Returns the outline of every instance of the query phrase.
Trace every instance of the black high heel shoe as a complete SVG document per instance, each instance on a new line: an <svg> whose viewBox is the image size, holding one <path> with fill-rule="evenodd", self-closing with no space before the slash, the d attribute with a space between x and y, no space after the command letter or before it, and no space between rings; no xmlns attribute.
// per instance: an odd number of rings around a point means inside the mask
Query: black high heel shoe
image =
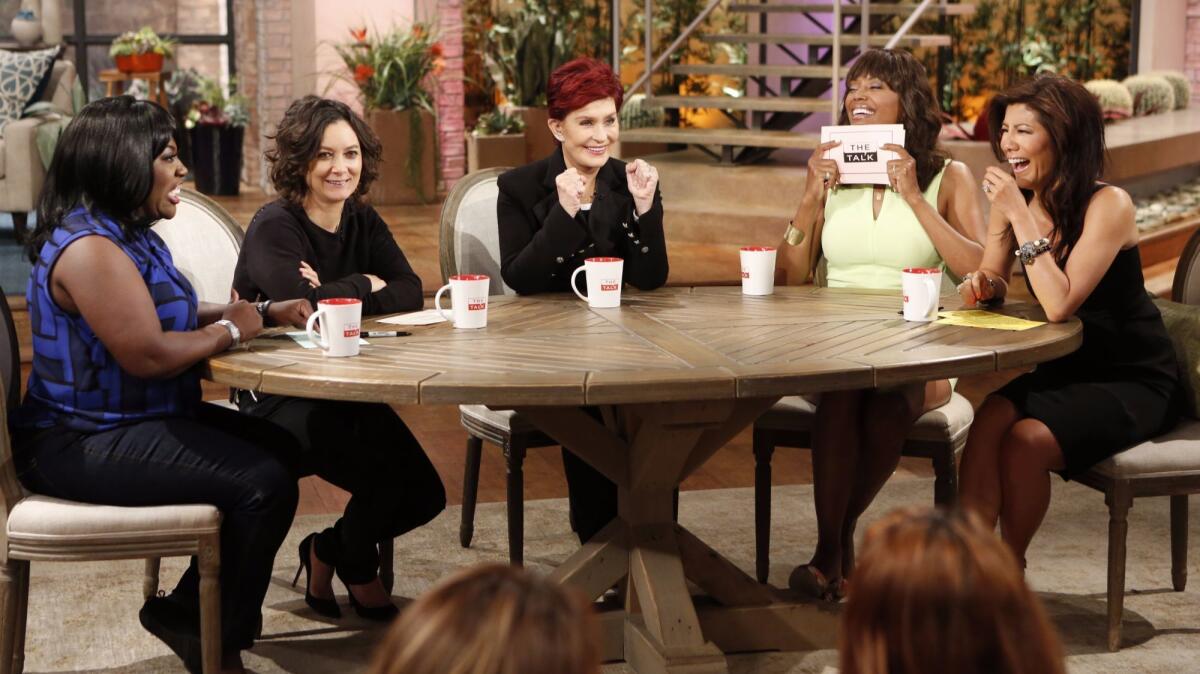
<svg viewBox="0 0 1200 674"><path fill-rule="evenodd" d="M359 617L376 622L390 622L400 613L399 609L392 602L379 606L365 606L360 603L355 596L350 583L344 578L339 570L335 569L339 578L346 587L348 594L350 603Z"/></svg>
<svg viewBox="0 0 1200 674"><path fill-rule="evenodd" d="M311 576L310 559L310 552L314 544L317 534L313 532L300 542L298 553L300 564L292 584L294 588L298 581L301 571L304 571L306 580L305 591L305 603L318 614L325 617L336 619L341 618L342 614L336 599L329 599L319 598L312 595L309 586L309 580ZM352 604L354 599L351 594Z"/></svg>

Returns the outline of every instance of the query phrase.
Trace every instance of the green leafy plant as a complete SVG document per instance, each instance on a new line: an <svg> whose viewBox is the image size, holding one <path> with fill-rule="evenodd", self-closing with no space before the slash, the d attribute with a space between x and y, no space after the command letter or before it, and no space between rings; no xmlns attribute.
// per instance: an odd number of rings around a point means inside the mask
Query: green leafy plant
<svg viewBox="0 0 1200 674"><path fill-rule="evenodd" d="M665 112L662 108L646 106L644 102L646 97L644 93L635 93L625 99L619 115L619 121L621 130L663 126L665 119Z"/></svg>
<svg viewBox="0 0 1200 674"><path fill-rule="evenodd" d="M344 63L347 72L339 73L339 77L353 82L360 88L365 108L401 110L416 108L433 111L433 97L436 77L444 67L443 50L425 23L414 23L407 31L395 27L389 32L371 35L365 27L350 29L354 41L334 46Z"/></svg>
<svg viewBox="0 0 1200 674"><path fill-rule="evenodd" d="M217 80L196 74L197 84L196 95L185 118L184 124L187 129L200 125L231 127L245 127L249 122L249 102L244 95L238 92L236 79L231 78L227 91Z"/></svg>
<svg viewBox="0 0 1200 674"><path fill-rule="evenodd" d="M513 134L524 132L525 127L524 121L520 116L507 114L502 110L498 109L491 112L482 114L478 119L473 131L475 135L483 136Z"/></svg>
<svg viewBox="0 0 1200 674"><path fill-rule="evenodd" d="M113 40L109 53L110 57L129 56L152 53L159 54L167 58L173 57L176 40L161 38L147 25L136 31L130 31L123 33Z"/></svg>

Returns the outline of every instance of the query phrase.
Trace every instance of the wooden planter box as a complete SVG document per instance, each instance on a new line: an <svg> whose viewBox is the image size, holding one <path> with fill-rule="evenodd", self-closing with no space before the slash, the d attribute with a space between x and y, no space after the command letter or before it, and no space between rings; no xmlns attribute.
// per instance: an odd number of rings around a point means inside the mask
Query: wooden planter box
<svg viewBox="0 0 1200 674"><path fill-rule="evenodd" d="M525 107L513 106L508 109L509 114L517 114L521 116L525 124L525 144L526 152L523 164L543 159L551 154L558 146L548 127L548 109L541 107Z"/></svg>
<svg viewBox="0 0 1200 674"><path fill-rule="evenodd" d="M525 134L478 135L472 132L466 132L468 167L468 173L492 167L515 167L526 163L526 147Z"/></svg>
<svg viewBox="0 0 1200 674"><path fill-rule="evenodd" d="M426 110L387 110L376 109L366 112L366 120L379 138L383 147L383 154L379 177L369 191L369 201L376 205L420 204L433 202L436 198L436 132L433 115ZM410 155L413 150L414 139L420 143L420 157L415 177L409 174ZM413 115L418 116L416 130L414 134Z"/></svg>

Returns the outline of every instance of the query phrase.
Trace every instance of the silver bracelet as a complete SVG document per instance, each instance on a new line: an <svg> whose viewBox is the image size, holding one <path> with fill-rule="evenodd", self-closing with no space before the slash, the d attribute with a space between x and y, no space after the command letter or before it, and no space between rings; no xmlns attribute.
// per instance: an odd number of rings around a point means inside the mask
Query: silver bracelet
<svg viewBox="0 0 1200 674"><path fill-rule="evenodd" d="M231 349L237 347L240 343L241 334L239 328L231 321L227 319L221 319L214 322L215 325L219 325L225 328L230 334L232 341L229 347Z"/></svg>

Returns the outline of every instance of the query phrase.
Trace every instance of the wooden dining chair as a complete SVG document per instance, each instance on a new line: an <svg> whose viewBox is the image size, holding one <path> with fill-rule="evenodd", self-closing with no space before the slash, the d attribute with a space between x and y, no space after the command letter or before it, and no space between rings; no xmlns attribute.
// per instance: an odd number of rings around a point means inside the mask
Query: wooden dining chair
<svg viewBox="0 0 1200 674"><path fill-rule="evenodd" d="M505 458L507 477L506 491L509 553L510 563L518 565L523 564L523 462L528 448L558 445L511 410L495 410L483 405L462 405L460 409L460 420L468 435L463 485L462 519L460 526L460 545L468 548L472 542L483 441L501 447ZM496 206L498 191L497 178L509 168L498 167L472 173L455 184L443 206L440 218L440 262L443 283L456 274L487 274L491 279L490 295L516 295L504 282L500 273L500 255Z"/></svg>
<svg viewBox="0 0 1200 674"><path fill-rule="evenodd" d="M1170 525L1171 571L1173 590L1181 592L1185 589L1187 576L1188 496L1200 492L1200 411L1196 405L1200 391L1200 230L1192 235L1178 261L1174 278L1171 301L1156 300L1173 341L1183 374L1186 404L1181 420L1170 432L1116 454L1074 478L1078 482L1103 492L1109 511L1107 578L1107 645L1110 651L1120 650L1125 583L1127 516L1135 498L1150 496L1170 496Z"/></svg>
<svg viewBox="0 0 1200 674"><path fill-rule="evenodd" d="M755 514L756 576L759 582L766 582L769 574L772 475L771 461L776 447L810 448L812 426L817 407L809 399L801 396L789 396L783 398L757 420L753 426L752 447L755 458ZM919 416L906 438L902 450L902 456L929 459L932 463L935 475L934 498L936 504L949 507L957 502L957 460L964 447L973 417L973 408L970 402L957 392L952 392L950 400L944 405ZM825 261L822 257L814 269L814 285L825 286ZM953 290L953 281L943 274L943 294Z"/></svg>
<svg viewBox="0 0 1200 674"><path fill-rule="evenodd" d="M220 511L212 505L195 504L146 507L120 507L83 503L28 493L17 479L6 415L18 405L20 371L16 333L10 308L0 288L0 503L4 518L3 540L0 546L0 674L19 674L23 671L31 561L102 561L145 558L148 562L142 590L147 599L158 590L158 559L171 556L197 556L200 578L200 618L203 674L216 674L221 670L220 553Z"/></svg>

